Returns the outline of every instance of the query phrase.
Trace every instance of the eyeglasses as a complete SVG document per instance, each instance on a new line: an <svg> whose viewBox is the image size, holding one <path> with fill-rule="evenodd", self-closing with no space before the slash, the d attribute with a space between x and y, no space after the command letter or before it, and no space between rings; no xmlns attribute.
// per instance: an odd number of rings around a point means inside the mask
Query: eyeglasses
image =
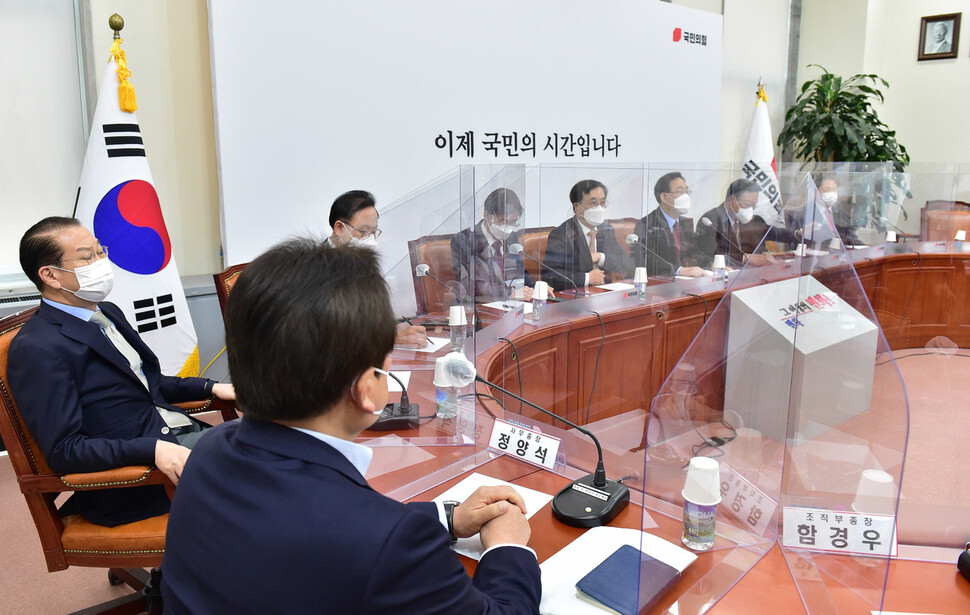
<svg viewBox="0 0 970 615"><path fill-rule="evenodd" d="M589 208L601 206L604 207L608 207L609 201L605 199L602 200L592 199L588 203Z"/></svg>
<svg viewBox="0 0 970 615"><path fill-rule="evenodd" d="M677 197L687 194L685 195L690 195L692 191L688 188L685 189L683 189L675 191L671 191L667 192L667 194L671 194L677 196Z"/></svg>
<svg viewBox="0 0 970 615"><path fill-rule="evenodd" d="M99 246L98 251L87 256L68 258L63 258L56 262L59 264L66 261L84 261L88 264L91 264L97 260L108 257L108 246Z"/></svg>
<svg viewBox="0 0 970 615"><path fill-rule="evenodd" d="M346 222L342 221L344 225L353 230L361 234L361 239L364 239L372 235L378 240L382 233L381 229L367 230L360 230Z"/></svg>

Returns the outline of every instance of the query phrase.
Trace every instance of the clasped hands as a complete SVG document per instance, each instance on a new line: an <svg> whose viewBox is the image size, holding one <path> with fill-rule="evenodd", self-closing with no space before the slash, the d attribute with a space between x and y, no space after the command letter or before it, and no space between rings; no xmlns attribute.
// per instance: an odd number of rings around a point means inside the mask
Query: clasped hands
<svg viewBox="0 0 970 615"><path fill-rule="evenodd" d="M520 494L509 486L484 486L478 488L472 495L454 509L453 516L453 525L456 537L463 538L480 533L482 544L486 549L498 544L511 544L526 545L532 532L525 515L527 511L524 500Z"/></svg>

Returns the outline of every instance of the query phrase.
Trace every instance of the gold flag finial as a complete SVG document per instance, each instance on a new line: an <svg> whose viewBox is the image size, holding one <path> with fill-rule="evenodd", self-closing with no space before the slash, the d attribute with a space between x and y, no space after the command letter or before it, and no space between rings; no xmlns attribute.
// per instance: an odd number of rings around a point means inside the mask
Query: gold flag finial
<svg viewBox="0 0 970 615"><path fill-rule="evenodd" d="M114 32L113 39L120 39L120 32L124 26L124 20L119 14L115 13L109 17L109 26Z"/></svg>
<svg viewBox="0 0 970 615"><path fill-rule="evenodd" d="M137 108L134 87L130 82L131 72L128 68L125 52L121 47L123 40L120 36L120 31L124 26L124 19L116 13L109 18L109 25L114 31L114 39L110 51L111 57L117 64L117 74L119 85L119 106L122 111L133 113Z"/></svg>

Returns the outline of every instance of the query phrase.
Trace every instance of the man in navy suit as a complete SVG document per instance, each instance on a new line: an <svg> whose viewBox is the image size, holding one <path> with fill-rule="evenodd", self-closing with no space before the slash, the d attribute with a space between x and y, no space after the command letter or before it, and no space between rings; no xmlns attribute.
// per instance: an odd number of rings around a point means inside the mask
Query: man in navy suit
<svg viewBox="0 0 970 615"><path fill-rule="evenodd" d="M645 266L649 275L699 277L704 274L702 267L711 261L695 245L693 220L686 215L690 210L690 191L685 179L678 171L663 175L655 184L654 193L659 206L638 222L633 231L639 241L631 246L635 266Z"/></svg>
<svg viewBox="0 0 970 615"><path fill-rule="evenodd" d="M399 503L373 490L364 479L373 451L352 440L375 421L388 400L387 377L396 324L375 252L352 247L331 249L312 239L295 239L276 246L253 261L239 277L226 309L227 352L243 420L214 427L193 451L173 501L162 568L162 588L166 613L538 613L541 577L534 552L526 546L531 534L522 499L512 488L482 488L461 504ZM472 580L449 545L457 537L468 537L478 532L486 549Z"/></svg>
<svg viewBox="0 0 970 615"><path fill-rule="evenodd" d="M9 353L8 375L12 394L28 428L43 451L49 466L56 472L95 472L125 465L155 465L177 483L190 448L204 427L171 403L204 399L214 394L227 400L234 397L232 386L201 378L180 378L161 375L157 358L124 318L120 308L102 301L111 289L112 272L106 251L94 236L75 219L52 217L38 222L25 233L20 243L20 259L24 272L39 289L42 299L40 307L13 340ZM161 485L145 487L75 493L61 509L62 514L80 513L91 522L111 526L165 513L170 503ZM120 335L127 344L131 356L127 358L110 337Z"/></svg>
<svg viewBox="0 0 970 615"><path fill-rule="evenodd" d="M518 228L523 209L518 197L512 190L500 188L491 192L484 201L484 218L472 229L466 229L455 235L451 241L452 260L456 278L464 287L469 288L474 284L474 297L477 302L501 301L512 296L512 282L521 278L523 287L520 299L531 301L534 282L530 274L525 269L522 255L508 253L508 246L519 242Z"/></svg>
<svg viewBox="0 0 970 615"><path fill-rule="evenodd" d="M606 186L597 180L583 180L574 185L570 192L570 200L575 215L550 232L545 253L543 278L556 290L576 289L604 284L608 273L619 279L631 276L632 270L630 258L617 241L613 227L605 222L608 204Z"/></svg>
<svg viewBox="0 0 970 615"><path fill-rule="evenodd" d="M705 213L701 220L696 233L698 247L712 260L715 254L725 254L728 266L739 268L743 265L764 266L774 263L774 258L764 247L756 254L766 233L769 239L775 240L783 231L771 227L759 216L753 215L759 199L760 187L757 183L746 179L738 179L730 184L723 203Z"/></svg>

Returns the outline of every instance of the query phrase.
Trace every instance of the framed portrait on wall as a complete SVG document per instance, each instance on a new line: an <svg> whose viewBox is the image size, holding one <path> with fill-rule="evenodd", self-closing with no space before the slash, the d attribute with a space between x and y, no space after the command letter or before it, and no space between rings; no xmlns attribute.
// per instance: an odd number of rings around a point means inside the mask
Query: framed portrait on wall
<svg viewBox="0 0 970 615"><path fill-rule="evenodd" d="M962 13L952 13L922 17L921 22L918 55L918 61L957 58L961 17Z"/></svg>

